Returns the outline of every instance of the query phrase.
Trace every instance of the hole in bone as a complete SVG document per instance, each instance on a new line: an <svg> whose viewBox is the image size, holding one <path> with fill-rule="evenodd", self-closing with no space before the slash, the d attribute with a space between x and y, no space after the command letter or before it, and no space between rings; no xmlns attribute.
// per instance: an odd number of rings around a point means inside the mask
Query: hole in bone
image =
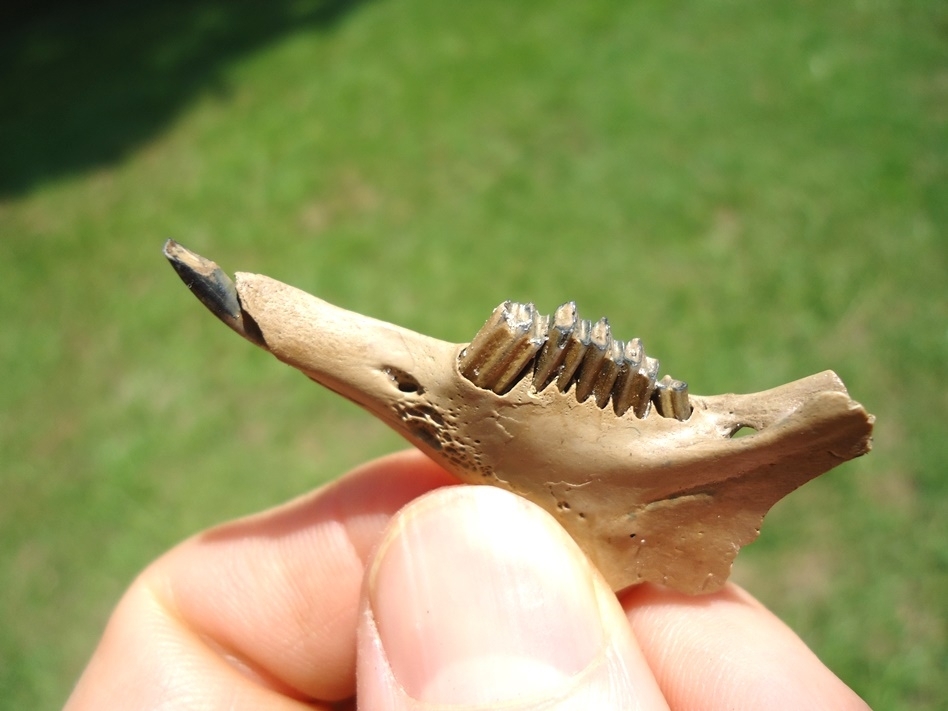
<svg viewBox="0 0 948 711"><path fill-rule="evenodd" d="M415 378L406 372L393 366L385 366L382 370L385 374L389 376L396 385L399 391L406 393L416 393L420 394L425 390Z"/></svg>
<svg viewBox="0 0 948 711"><path fill-rule="evenodd" d="M420 440L436 451L441 451L444 446L434 429L424 424L413 424L409 425L412 433Z"/></svg>
<svg viewBox="0 0 948 711"><path fill-rule="evenodd" d="M757 430L751 426L745 425L741 425L735 430L731 433L730 438L738 438L752 435L756 434Z"/></svg>

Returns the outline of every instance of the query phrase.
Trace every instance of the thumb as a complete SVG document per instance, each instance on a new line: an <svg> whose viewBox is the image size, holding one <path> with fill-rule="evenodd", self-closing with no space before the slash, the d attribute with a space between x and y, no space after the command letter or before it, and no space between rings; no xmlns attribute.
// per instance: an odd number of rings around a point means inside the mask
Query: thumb
<svg viewBox="0 0 948 711"><path fill-rule="evenodd" d="M392 520L369 566L359 624L358 699L360 708L394 711L463 707L467 709L587 709L591 708L668 709L630 629L628 621L611 590L562 528L544 510L508 492L491 487L450 487L429 493L406 507Z"/></svg>

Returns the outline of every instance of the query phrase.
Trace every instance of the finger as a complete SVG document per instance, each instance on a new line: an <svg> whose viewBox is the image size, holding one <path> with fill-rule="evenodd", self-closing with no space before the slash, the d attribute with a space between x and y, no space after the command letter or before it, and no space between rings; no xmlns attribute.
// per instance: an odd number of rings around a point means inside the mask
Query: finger
<svg viewBox="0 0 948 711"><path fill-rule="evenodd" d="M162 709L188 709L242 711L299 711L304 708L330 711L331 705L316 702L311 704L284 694L267 684L261 684L253 673L243 673L210 642L203 640L176 618L143 585L135 585L126 594L114 612L99 646L66 704L64 711L99 711L103 709L120 709L127 711Z"/></svg>
<svg viewBox="0 0 948 711"><path fill-rule="evenodd" d="M192 692L225 693L248 680L259 688L302 699L336 700L354 694L355 639L360 591L366 560L392 515L408 501L436 487L457 481L418 452L407 452L380 459L307 496L276 509L211 530L182 544L148 568L136 581L111 620L106 635L76 691L137 688L142 695L149 689L189 686ZM124 708L130 706L100 704L89 708Z"/></svg>
<svg viewBox="0 0 948 711"><path fill-rule="evenodd" d="M392 521L371 563L366 579L366 599L360 619L358 693L360 707L386 711L429 710L459 706L469 709L486 709L501 706L505 709L667 709L655 681L631 635L626 617L609 587L554 519L535 505L505 491L489 487L454 487L433 492L410 504Z"/></svg>
<svg viewBox="0 0 948 711"><path fill-rule="evenodd" d="M672 709L706 709L710 711L737 708L835 710L865 710L869 707L821 662L792 630L743 590L734 585L728 585L720 592L706 596L690 597L654 586L643 585L630 591L621 598L634 632Z"/></svg>

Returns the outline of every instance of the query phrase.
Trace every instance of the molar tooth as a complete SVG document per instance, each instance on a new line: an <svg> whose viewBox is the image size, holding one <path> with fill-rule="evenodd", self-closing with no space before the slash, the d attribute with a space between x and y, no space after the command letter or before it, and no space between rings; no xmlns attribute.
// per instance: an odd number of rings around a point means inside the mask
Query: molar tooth
<svg viewBox="0 0 948 711"><path fill-rule="evenodd" d="M505 322L506 339L490 358L486 360L479 370L475 384L484 388L494 390L498 381L523 351L529 348L529 332L533 324L535 309L533 304L525 304L513 302L509 310L509 315Z"/></svg>
<svg viewBox="0 0 948 711"><path fill-rule="evenodd" d="M660 366L660 360L646 356L644 364L639 369L636 374L637 387L636 388L639 399L634 403L633 408L636 416L643 419L648 413L650 402L654 391L656 387L657 374Z"/></svg>
<svg viewBox="0 0 948 711"><path fill-rule="evenodd" d="M598 407L605 408L612 393L613 388L624 362L623 357L624 345L621 341L613 340L600 367L599 375L593 387L593 391Z"/></svg>
<svg viewBox="0 0 948 711"><path fill-rule="evenodd" d="M606 318L602 318L593 325L590 332L590 344L586 351L580 364L576 388L576 397L579 402L584 402L592 393L602 364L612 341L609 324Z"/></svg>
<svg viewBox="0 0 948 711"><path fill-rule="evenodd" d="M547 340L542 349L537 359L534 377L534 386L537 391L542 391L553 381L562 365L566 356L566 348L570 335L577 325L577 312L575 302L569 302L558 307L553 317Z"/></svg>
<svg viewBox="0 0 948 711"><path fill-rule="evenodd" d="M567 392L590 344L590 337L591 325L588 320L582 319L571 333L566 344L562 367L556 379L557 388L562 392Z"/></svg>
<svg viewBox="0 0 948 711"><path fill-rule="evenodd" d="M505 301L495 309L491 316L466 349L461 354L459 368L463 375L480 387L491 389L492 384L502 371L511 350L516 348L517 342L527 334L532 324L533 314L535 310L532 304L525 305L515 302Z"/></svg>
<svg viewBox="0 0 948 711"><path fill-rule="evenodd" d="M623 362L621 366L614 386L613 403L614 410L617 416L622 416L639 401L639 396L637 390L638 384L639 370L645 359L644 351L641 339L634 338L626 343L623 354Z"/></svg>
<svg viewBox="0 0 948 711"><path fill-rule="evenodd" d="M474 382L482 368L509 337L509 332L505 327L508 322L512 302L508 300L497 306L482 328L476 334L469 345L461 352L459 360L459 369L463 376Z"/></svg>
<svg viewBox="0 0 948 711"><path fill-rule="evenodd" d="M682 421L687 420L691 413L691 408L688 398L687 384L682 381L673 379L670 375L666 375L657 385L654 398L659 414L665 417L672 417Z"/></svg>
<svg viewBox="0 0 948 711"><path fill-rule="evenodd" d="M496 366L488 378L493 384L491 388L494 392L501 394L505 393L517 382L518 378L535 356L537 352L547 339L550 317L537 314L532 304L527 305L532 311L530 329L524 334L519 334L505 355L504 361Z"/></svg>

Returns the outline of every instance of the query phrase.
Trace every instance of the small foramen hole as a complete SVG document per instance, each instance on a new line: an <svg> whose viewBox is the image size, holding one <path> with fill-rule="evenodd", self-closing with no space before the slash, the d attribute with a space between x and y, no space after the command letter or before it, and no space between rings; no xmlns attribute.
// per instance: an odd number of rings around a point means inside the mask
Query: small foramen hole
<svg viewBox="0 0 948 711"><path fill-rule="evenodd" d="M758 431L754 428L749 426L743 425L736 430L731 434L731 438L738 438L753 435Z"/></svg>
<svg viewBox="0 0 948 711"><path fill-rule="evenodd" d="M406 393L414 393L421 394L424 389L413 376L398 368L391 366L385 366L382 370L392 379L399 391Z"/></svg>

